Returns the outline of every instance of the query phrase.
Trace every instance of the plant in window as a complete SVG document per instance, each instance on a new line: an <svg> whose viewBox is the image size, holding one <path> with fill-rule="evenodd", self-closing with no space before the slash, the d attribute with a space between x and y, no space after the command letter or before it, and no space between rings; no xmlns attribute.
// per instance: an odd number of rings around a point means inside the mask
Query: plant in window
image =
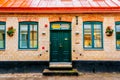
<svg viewBox="0 0 120 80"><path fill-rule="evenodd" d="M14 35L15 31L16 30L12 27L14 26L12 26L8 28L7 34L11 37Z"/></svg>
<svg viewBox="0 0 120 80"><path fill-rule="evenodd" d="M105 32L107 36L112 36L113 32L113 29L111 29L111 26L109 26L106 28L106 32Z"/></svg>

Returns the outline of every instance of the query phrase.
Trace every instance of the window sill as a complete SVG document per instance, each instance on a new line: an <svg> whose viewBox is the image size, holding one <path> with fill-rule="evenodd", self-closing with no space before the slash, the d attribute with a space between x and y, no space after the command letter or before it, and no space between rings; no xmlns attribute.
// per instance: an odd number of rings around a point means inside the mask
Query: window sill
<svg viewBox="0 0 120 80"><path fill-rule="evenodd" d="M120 51L120 49L115 49L118 51Z"/></svg>
<svg viewBox="0 0 120 80"><path fill-rule="evenodd" d="M5 51L5 49L0 49L0 51Z"/></svg>
<svg viewBox="0 0 120 80"><path fill-rule="evenodd" d="M20 51L37 51L39 49L17 49Z"/></svg>
<svg viewBox="0 0 120 80"><path fill-rule="evenodd" d="M86 51L103 51L105 49L83 49Z"/></svg>

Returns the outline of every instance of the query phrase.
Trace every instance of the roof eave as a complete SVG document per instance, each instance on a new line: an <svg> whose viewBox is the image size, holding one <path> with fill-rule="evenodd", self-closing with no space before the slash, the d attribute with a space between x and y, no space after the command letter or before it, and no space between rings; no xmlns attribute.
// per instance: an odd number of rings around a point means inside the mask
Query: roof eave
<svg viewBox="0 0 120 80"><path fill-rule="evenodd" d="M0 7L0 13L120 13L120 7L36 7L38 8L34 7Z"/></svg>

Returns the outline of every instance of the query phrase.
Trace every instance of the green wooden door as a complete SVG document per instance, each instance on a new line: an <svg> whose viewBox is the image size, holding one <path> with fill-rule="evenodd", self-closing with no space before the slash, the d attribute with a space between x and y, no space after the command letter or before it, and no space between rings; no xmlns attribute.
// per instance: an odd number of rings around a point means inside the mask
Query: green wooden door
<svg viewBox="0 0 120 80"><path fill-rule="evenodd" d="M51 30L50 37L51 44L50 45L50 61L53 62L70 62L71 60L71 31L69 30Z"/></svg>

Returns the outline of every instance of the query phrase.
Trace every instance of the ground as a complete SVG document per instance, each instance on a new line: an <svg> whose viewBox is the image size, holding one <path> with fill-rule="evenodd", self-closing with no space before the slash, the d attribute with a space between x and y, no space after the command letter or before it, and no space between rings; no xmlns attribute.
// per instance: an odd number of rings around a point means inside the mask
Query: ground
<svg viewBox="0 0 120 80"><path fill-rule="evenodd" d="M80 73L80 75L78 76L43 76L42 73L13 73L15 74L11 73L3 73L5 74L0 74L0 80L120 80L120 73Z"/></svg>

